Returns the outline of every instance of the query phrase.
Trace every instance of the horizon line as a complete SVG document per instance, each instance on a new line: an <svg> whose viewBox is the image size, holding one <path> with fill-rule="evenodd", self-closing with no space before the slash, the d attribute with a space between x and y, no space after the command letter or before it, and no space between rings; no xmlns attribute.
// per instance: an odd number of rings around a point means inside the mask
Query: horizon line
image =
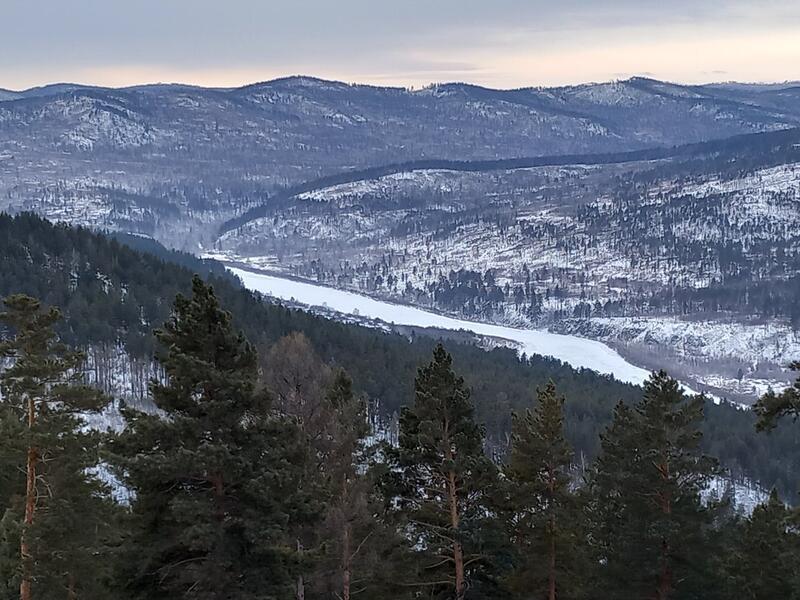
<svg viewBox="0 0 800 600"><path fill-rule="evenodd" d="M305 79L351 87L365 87L414 91L449 85L462 85L495 91L506 91L556 89L621 83L637 80L644 80L684 87L706 87L718 85L767 86L800 85L800 79L749 81L731 79L725 80L712 80L701 83L684 82L666 79L661 79L648 75L632 75L628 77L589 81L558 85L524 85L516 87L494 87L456 80L432 82L418 87L414 85L383 85L376 83L358 82L324 78L319 76L303 74L292 74L269 79L252 81L233 86L218 86L176 81L158 81L137 83L119 86L111 86L89 83L77 83L66 81L55 81L20 89L0 87L0 91L18 94L60 86L72 86L76 88L115 90L121 91L141 88L162 86L167 87L182 87L220 91L231 91L261 85L266 85L284 81Z"/></svg>

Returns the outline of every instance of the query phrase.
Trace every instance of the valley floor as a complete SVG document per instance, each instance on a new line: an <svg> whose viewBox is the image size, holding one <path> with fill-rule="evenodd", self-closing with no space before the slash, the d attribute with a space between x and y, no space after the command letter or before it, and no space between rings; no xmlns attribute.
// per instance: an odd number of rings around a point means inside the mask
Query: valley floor
<svg viewBox="0 0 800 600"><path fill-rule="evenodd" d="M655 318L613 318L565 319L554 323L549 330L523 328L501 323L488 323L462 319L414 306L399 304L349 291L338 289L237 263L229 263L229 269L241 278L246 287L270 296L331 312L390 324L455 331L470 331L479 336L509 342L524 353L551 356L578 368L587 368L611 375L622 381L640 384L652 369L665 368L686 384L688 388L739 404L749 405L769 388L782 389L791 383L791 376L783 367L789 356L800 356L800 339L788 326L774 323L750 324L687 320L675 317Z"/></svg>

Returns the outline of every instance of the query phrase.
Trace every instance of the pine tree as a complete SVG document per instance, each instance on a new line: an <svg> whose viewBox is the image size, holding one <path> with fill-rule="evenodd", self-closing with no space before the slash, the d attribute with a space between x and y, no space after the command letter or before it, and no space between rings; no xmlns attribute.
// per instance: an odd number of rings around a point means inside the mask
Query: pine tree
<svg viewBox="0 0 800 600"><path fill-rule="evenodd" d="M220 307L212 289L195 275L192 298L177 296L171 319L155 334L166 352L159 357L167 382L152 381L151 394L159 414L127 412L127 429L114 444L120 474L135 493L130 535L120 577L135 598L160 599L246 599L284 597L291 590L293 548L285 532L297 523L315 516L315 506L304 490L302 476L308 456L294 421L271 413L269 395L257 386L257 357L254 348L232 326L230 314Z"/></svg>
<svg viewBox="0 0 800 600"><path fill-rule="evenodd" d="M324 546L320 567L322 586L328 597L349 600L360 593L365 597L374 597L381 592L382 571L392 570L376 558L393 544L392 535L377 516L379 511L374 492L373 478L369 468L374 448L366 443L369 430L365 403L354 394L349 376L340 369L335 375L326 397L329 412L332 416L329 427L330 451L325 459L324 474L328 503L320 533Z"/></svg>
<svg viewBox="0 0 800 600"><path fill-rule="evenodd" d="M96 565L97 555L106 540L110 510L103 485L87 472L98 463L99 434L85 431L82 416L102 409L109 401L97 391L84 384L81 371L84 356L60 342L53 329L61 316L56 308L44 308L38 300L25 295L13 295L4 300L6 311L0 314L0 319L14 334L0 343L0 355L10 363L0 376L0 430L7 434L0 441L0 453L7 476L3 477L3 492L8 508L2 520L3 569L6 582L18 581L20 599L63 597L70 598L103 598L101 568Z"/></svg>
<svg viewBox="0 0 800 600"><path fill-rule="evenodd" d="M697 581L701 577L705 546L713 518L712 510L702 504L701 493L716 470L716 462L699 452L704 401L702 397L686 397L677 382L662 372L653 374L646 383L643 399L633 410L621 404L616 408L613 423L602 437L601 452L591 479L594 526L592 537L597 549L596 564L600 565L598 587L607 597L667 599L685 597L689 590L707 583Z"/></svg>
<svg viewBox="0 0 800 600"><path fill-rule="evenodd" d="M304 476L308 485L313 485L320 500L325 500L322 523L297 528L291 533L296 539L300 569L295 585L295 597L343 599L355 596L393 598L391 574L396 570L394 562L403 560L403 544L382 517L382 499L376 494L374 463L376 448L366 442L370 432L364 401L354 393L351 378L341 369L333 370L322 361L306 336L295 332L280 339L269 351L264 367L267 384L275 396L276 409L297 419L306 445L313 457Z"/></svg>
<svg viewBox="0 0 800 600"><path fill-rule="evenodd" d="M756 507L751 516L738 528L726 562L728 596L748 600L779 598L787 600L797 600L800 596L800 575L795 567L800 561L800 529L792 520L792 511L780 500L777 491L773 490L767 502Z"/></svg>
<svg viewBox="0 0 800 600"><path fill-rule="evenodd" d="M395 457L402 493L400 504L408 516L408 533L424 554L423 579L412 584L441 590L457 600L464 600L470 587L474 588L485 575L492 556L487 550L487 537L492 529L489 502L491 490L496 486L497 469L484 453L484 437L482 429L474 420L470 393L463 380L453 371L451 358L440 343L434 351L431 363L420 369L415 382L415 396L413 405L403 410L400 419L400 440Z"/></svg>
<svg viewBox="0 0 800 600"><path fill-rule="evenodd" d="M636 499L628 492L639 468L640 457L636 445L636 433L634 429L634 410L620 401L615 408L612 421L605 433L601 435L601 451L589 476L589 501L587 505L594 564L598 566L593 576L594 598L612 597L611 591L619 593L621 585L629 575L626 562L628 556L635 555L641 523L637 522L633 504Z"/></svg>
<svg viewBox="0 0 800 600"><path fill-rule="evenodd" d="M558 396L554 383L550 380L544 389L537 390L537 403L533 412L529 409L512 417L512 444L506 474L510 484L511 514L511 537L514 546L515 565L510 578L512 587L521 598L529 596L551 600L577 597L578 584L583 574L579 558L582 553L579 501L571 486L570 472L572 452L564 436L563 410L564 398Z"/></svg>
<svg viewBox="0 0 800 600"><path fill-rule="evenodd" d="M27 434L27 426L18 413L14 412L6 401L0 403L0 511L0 557L0 597L4 600L20 599L20 533L22 526L20 515L20 506L25 493L25 478L20 476L25 472L25 459L28 451L24 441ZM18 441L14 446L10 445L11 441Z"/></svg>
<svg viewBox="0 0 800 600"><path fill-rule="evenodd" d="M301 333L295 332L282 338L270 349L264 367L266 384L275 397L274 405L277 411L296 420L304 443L310 454L302 479L307 489L314 488L316 497L322 502L329 500L326 494L330 489L325 487L325 473L329 458L334 449L332 423L335 415L326 395L332 382L332 371L317 354L307 337ZM309 588L319 587L327 583L327 574L316 572L324 550L317 524L300 523L291 533L295 540L295 548L298 571L295 580L295 599L300 600L306 598Z"/></svg>
<svg viewBox="0 0 800 600"><path fill-rule="evenodd" d="M753 408L758 417L757 426L758 431L770 431L776 427L779 420L785 417L790 417L796 420L800 417L800 376L794 384L779 394L770 389L765 395L760 398ZM800 361L791 363L790 368L795 371L800 371Z"/></svg>

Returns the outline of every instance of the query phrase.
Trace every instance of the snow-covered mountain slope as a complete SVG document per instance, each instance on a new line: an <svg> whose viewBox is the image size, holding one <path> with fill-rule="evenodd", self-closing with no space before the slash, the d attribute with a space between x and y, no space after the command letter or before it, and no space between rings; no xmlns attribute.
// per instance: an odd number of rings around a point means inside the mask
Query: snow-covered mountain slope
<svg viewBox="0 0 800 600"><path fill-rule="evenodd" d="M264 208L266 214L221 235L216 247L232 258L343 288L454 313L472 319L523 326L545 326L606 341L643 366L677 369L700 388L747 403L769 386L780 387L792 378L781 368L800 353L793 339L800 317L800 134L764 147L764 140L745 142L745 147L655 160L478 171L414 170L305 190Z"/></svg>
<svg viewBox="0 0 800 600"><path fill-rule="evenodd" d="M711 319L660 316L656 317L593 317L581 319L564 319L550 325L553 331L572 334L606 342L623 355L639 363L668 369L675 376L691 382L694 387L743 404L749 404L770 388L779 391L792 383L795 375L786 368L789 362L800 357L800 333L782 320L765 320L760 323L750 323L728 317Z"/></svg>
<svg viewBox="0 0 800 600"><path fill-rule="evenodd" d="M493 90L464 84L445 84L417 90L350 85L302 76L231 89L160 85L113 89L64 84L0 94L0 209L36 211L54 220L150 235L170 246L197 252L212 248L234 258L270 264L293 274L332 285L489 322L581 332L612 344L637 364L689 369L695 382L748 399L767 382L779 386L788 376L779 369L795 350L788 342L766 359L760 358L769 340L747 342L744 355L689 357L681 348L703 348L690 341L696 329L738 352L744 347L723 326L731 321L758 328L764 323L786 332L800 324L799 198L800 88L793 86L684 86L644 79L546 89ZM648 318L647 335L632 335L629 322L598 319ZM704 323L665 337L668 321ZM446 159L452 167L403 169L398 163L439 164ZM636 156L624 153L680 144L691 145ZM538 157L525 168L496 160ZM378 176L363 172L393 166Z"/></svg>
<svg viewBox="0 0 800 600"><path fill-rule="evenodd" d="M210 89L181 85L157 85L115 89L61 83L19 92L0 91L0 208L33 208L51 216L61 216L57 204L88 205L68 216L74 221L152 234L169 244L195 250L197 242L209 242L216 226L289 186L347 170L419 159L483 160L531 156L622 151L683 144L755 132L766 132L800 126L800 104L792 100L793 89L724 89L680 86L644 79L550 89L495 90L462 84L439 85L419 90L352 85L304 77L294 77L232 89ZM190 230L173 226L177 219L194 222Z"/></svg>

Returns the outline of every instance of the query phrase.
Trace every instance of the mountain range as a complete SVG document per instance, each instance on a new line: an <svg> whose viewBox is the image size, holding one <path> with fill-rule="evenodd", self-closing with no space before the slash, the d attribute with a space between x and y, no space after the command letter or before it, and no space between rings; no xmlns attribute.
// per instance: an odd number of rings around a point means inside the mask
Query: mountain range
<svg viewBox="0 0 800 600"><path fill-rule="evenodd" d="M496 90L460 83L434 85L418 90L347 84L308 77L292 77L232 89L160 84L117 89L61 83L19 92L0 90L0 210L37 212L52 220L153 237L169 247L217 256L365 293L483 320L538 327L605 340L642 367L668 366L697 388L748 403L770 386L781 387L791 381L784 365L799 355L800 271L800 84L760 85L735 83L685 86L643 78L564 87Z"/></svg>
<svg viewBox="0 0 800 600"><path fill-rule="evenodd" d="M151 85L116 89L62 83L20 92L0 91L0 194L3 208L40 207L46 213L103 227L136 229L151 233L173 245L211 242L210 224L229 219L286 187L349 170L420 159L478 160L627 151L683 144L800 126L800 86L717 85L685 86L641 78L615 82L564 87L496 90L458 83L431 86L417 90L346 84L307 77L293 77L231 89L211 89L182 85ZM195 223L191 228L173 224L177 216Z"/></svg>

